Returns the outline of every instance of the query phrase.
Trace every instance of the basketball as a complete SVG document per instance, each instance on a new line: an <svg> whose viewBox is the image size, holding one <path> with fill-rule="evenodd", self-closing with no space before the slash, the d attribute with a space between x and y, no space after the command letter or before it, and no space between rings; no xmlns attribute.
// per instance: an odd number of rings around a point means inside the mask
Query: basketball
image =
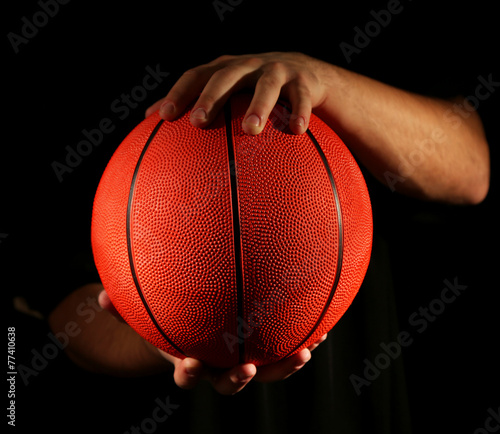
<svg viewBox="0 0 500 434"><path fill-rule="evenodd" d="M330 330L347 310L359 289L369 263L372 241L372 216L368 190L356 161L336 133L313 114L307 132L300 135L292 134L287 127L291 112L285 101L277 103L261 134L254 136L243 133L242 122L252 95L239 94L232 97L209 127L200 130L189 123L189 110L173 122L163 121L156 112L144 120L128 135L114 153L101 178L94 201L91 237L95 263L103 284L120 315L138 334L157 347L177 357L194 357L213 367L226 368L249 362L259 366L279 361L309 346Z"/></svg>

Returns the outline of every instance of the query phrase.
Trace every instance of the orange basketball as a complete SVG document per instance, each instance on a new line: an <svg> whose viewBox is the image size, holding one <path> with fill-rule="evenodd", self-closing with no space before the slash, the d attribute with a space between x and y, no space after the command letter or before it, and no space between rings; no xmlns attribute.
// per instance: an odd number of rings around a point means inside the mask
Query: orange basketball
<svg viewBox="0 0 500 434"><path fill-rule="evenodd" d="M92 222L92 244L97 269L113 303L126 322L152 344L178 357L190 356L201 360L210 366L227 368L246 361L262 366L285 358L312 344L332 328L350 305L363 280L370 258L372 235L372 222L370 200L362 174L353 157L338 136L316 116L312 115L308 131L301 135L292 134L287 127L290 111L283 102L277 104L261 134L253 137L244 133L241 126L251 95L235 95L207 129L194 128L189 121L189 111L173 122L162 121L157 112L147 118L129 134L113 155L102 177L95 198Z"/></svg>

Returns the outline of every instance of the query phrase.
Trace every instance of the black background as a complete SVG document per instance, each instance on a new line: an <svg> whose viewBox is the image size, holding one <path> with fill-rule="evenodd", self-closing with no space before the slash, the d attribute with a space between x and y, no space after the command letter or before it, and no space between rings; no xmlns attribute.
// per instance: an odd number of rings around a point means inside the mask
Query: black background
<svg viewBox="0 0 500 434"><path fill-rule="evenodd" d="M354 29L373 19L369 11L387 8L387 1L359 2L274 2L243 0L219 17L212 1L198 2L79 2L74 0L64 5L15 53L7 33L22 35L23 17L31 21L41 7L36 1L10 2L3 46L6 63L2 157L2 217L0 253L2 257L2 291L6 296L6 326L17 327L16 362L29 366L33 349L40 349L47 341L48 328L43 322L13 310L12 297L24 296L33 307L45 313L80 282L70 271L81 252L90 250L90 220L93 196L104 167L121 140L143 118L145 108L163 96L185 69L209 61L219 55L271 51L300 51L402 88L438 96L473 95L480 75L500 80L498 64L498 35L492 6L479 1L465 7L451 2L401 1L402 12L392 16L391 23L348 63L338 45L342 42L353 43ZM403 353L414 432L471 432L483 426L489 408L497 409L500 402L498 285L498 237L496 207L498 192L499 88L479 108L491 147L492 175L489 195L482 204L472 207L452 207L404 198L370 181L376 227L390 239L400 327L406 329L410 315L439 296L445 278L468 287ZM26 386L17 377L17 432L34 432L36 428L58 432L122 432L152 413L155 398L170 394L180 400L189 392L175 391L171 378L127 379L103 378L78 370L60 354ZM52 167L54 160L64 164L67 146L74 147L83 138L82 130L96 128L105 117L116 127L59 183ZM170 75L122 120L111 108L112 102L142 83L148 65ZM166 432L179 432L190 415L185 404L160 428ZM299 412L289 416L295 421L307 422ZM241 419L248 417L241 408Z"/></svg>

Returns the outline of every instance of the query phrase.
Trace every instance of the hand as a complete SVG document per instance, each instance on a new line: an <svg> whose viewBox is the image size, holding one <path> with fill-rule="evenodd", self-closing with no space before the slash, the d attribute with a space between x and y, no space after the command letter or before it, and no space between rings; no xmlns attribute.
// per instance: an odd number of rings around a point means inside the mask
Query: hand
<svg viewBox="0 0 500 434"><path fill-rule="evenodd" d="M222 56L207 64L196 67L185 72L173 86L166 97L153 104L146 112L146 117L158 109L162 119L173 120L183 112L189 103L198 98L191 111L191 123L197 127L205 127L212 121L232 93L247 87L255 88L254 96L243 120L243 130L249 134L257 134L262 131L271 112L280 96L288 100L293 105L289 128L296 134L304 133L307 129L312 108L321 106L327 95L327 85L333 66L300 53L267 53L255 55Z"/></svg>
<svg viewBox="0 0 500 434"><path fill-rule="evenodd" d="M161 350L144 340L145 348L155 357L163 362L166 361L174 367L174 381L180 388L191 389L201 380L206 380L210 382L216 391L222 394L231 395L240 391L253 379L262 382L271 382L285 379L303 367L311 357L311 352L322 342L327 338L326 333L321 339L309 347L302 350L296 354L276 363L257 368L254 364L248 363L239 365L227 370L206 367L200 360L188 357L182 359L173 356ZM107 293L103 290L97 298L100 306L116 316L118 320L123 321L112 304Z"/></svg>
<svg viewBox="0 0 500 434"><path fill-rule="evenodd" d="M201 380L208 380L217 392L226 395L231 395L240 391L253 379L260 382L272 382L282 380L288 377L302 368L311 359L311 351L315 349L318 345L326 339L326 334L318 341L309 347L302 350L298 353L283 360L269 365L258 367L250 363L238 365L231 369L225 370L211 368L204 366L202 362L196 359L188 357L181 359L175 357L150 345L155 350L160 353L161 356L174 365L174 380L179 387L187 389L193 388Z"/></svg>

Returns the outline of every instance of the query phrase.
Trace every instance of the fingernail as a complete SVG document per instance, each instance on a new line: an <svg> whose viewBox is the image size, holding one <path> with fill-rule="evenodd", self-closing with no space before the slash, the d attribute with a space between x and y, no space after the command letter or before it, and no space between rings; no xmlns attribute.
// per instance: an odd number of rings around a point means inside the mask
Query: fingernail
<svg viewBox="0 0 500 434"><path fill-rule="evenodd" d="M301 361L296 365L301 367L304 366L309 360L310 362L311 356L312 356L310 351L307 351L307 352L304 357L302 354Z"/></svg>
<svg viewBox="0 0 500 434"><path fill-rule="evenodd" d="M304 361L300 362L293 367L296 370L298 370L305 366L310 359L310 357L306 360L302 360Z"/></svg>
<svg viewBox="0 0 500 434"><path fill-rule="evenodd" d="M185 370L187 375L192 378L196 377L199 373L200 371L200 367L196 366L189 366L185 368Z"/></svg>
<svg viewBox="0 0 500 434"><path fill-rule="evenodd" d="M165 102L160 108L160 115L163 116L168 116L166 117L173 115L175 111L175 107L173 103L171 102Z"/></svg>
<svg viewBox="0 0 500 434"><path fill-rule="evenodd" d="M246 118L245 123L251 126L258 127L260 126L261 121L260 117L254 114L251 114Z"/></svg>
<svg viewBox="0 0 500 434"><path fill-rule="evenodd" d="M306 363L301 363L303 364L296 365L293 367L294 371L300 370L301 368L305 366Z"/></svg>
<svg viewBox="0 0 500 434"><path fill-rule="evenodd" d="M244 367L244 369L236 374L236 377L239 382L244 382L248 381L256 374L257 370L255 366L253 365L248 365Z"/></svg>
<svg viewBox="0 0 500 434"><path fill-rule="evenodd" d="M191 113L191 118L193 119L202 120L206 120L207 116L207 114L205 110L202 108L200 107L196 109Z"/></svg>
<svg viewBox="0 0 500 434"><path fill-rule="evenodd" d="M303 127L305 125L305 121L304 117L300 116L296 119L296 125L300 127Z"/></svg>
<svg viewBox="0 0 500 434"><path fill-rule="evenodd" d="M247 381L254 376L252 375L245 374L243 373L239 373L241 374L237 374L236 376L239 382L243 382Z"/></svg>

